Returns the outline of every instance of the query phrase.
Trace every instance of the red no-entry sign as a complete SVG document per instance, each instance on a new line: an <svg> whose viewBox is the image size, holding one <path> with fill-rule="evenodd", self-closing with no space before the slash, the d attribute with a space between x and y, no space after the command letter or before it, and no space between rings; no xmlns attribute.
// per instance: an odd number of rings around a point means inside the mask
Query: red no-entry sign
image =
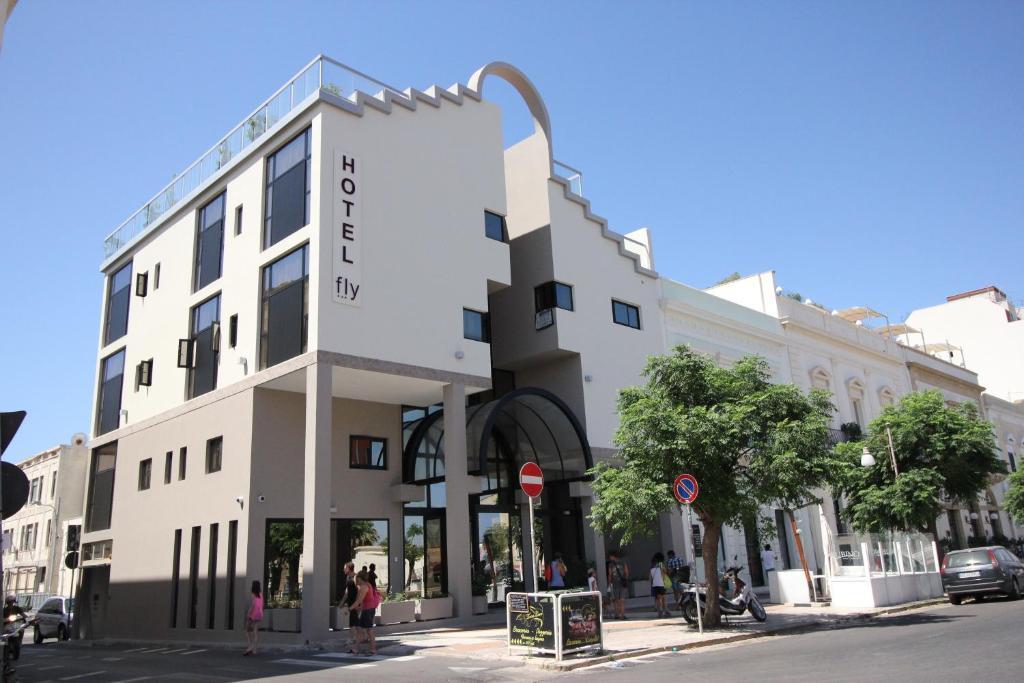
<svg viewBox="0 0 1024 683"><path fill-rule="evenodd" d="M522 466L519 476L521 489L531 498L539 497L544 487L544 476L540 467L536 463L528 462Z"/></svg>

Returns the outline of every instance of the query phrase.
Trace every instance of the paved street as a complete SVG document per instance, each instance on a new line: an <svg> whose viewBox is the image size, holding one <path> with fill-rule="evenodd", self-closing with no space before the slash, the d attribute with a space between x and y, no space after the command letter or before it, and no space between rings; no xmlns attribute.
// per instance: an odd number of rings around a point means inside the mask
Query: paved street
<svg viewBox="0 0 1024 683"><path fill-rule="evenodd" d="M381 655L372 658L320 652L264 652L255 658L242 657L239 651L210 648L105 646L48 641L39 647L26 641L17 679L29 683L49 681L123 682L202 681L230 683L251 680L330 681L356 677L360 680L426 683L433 681L564 681L568 683L582 676L591 681L675 680L682 671L712 680L781 680L858 681L894 678L902 682L963 680L983 675L986 682L1020 681L1024 665L1015 656L1024 622L1024 601L989 600L957 607L945 605L871 620L837 625L822 631L765 638L700 650L654 655L557 674L515 661L456 654L443 647L410 647L384 641Z"/></svg>

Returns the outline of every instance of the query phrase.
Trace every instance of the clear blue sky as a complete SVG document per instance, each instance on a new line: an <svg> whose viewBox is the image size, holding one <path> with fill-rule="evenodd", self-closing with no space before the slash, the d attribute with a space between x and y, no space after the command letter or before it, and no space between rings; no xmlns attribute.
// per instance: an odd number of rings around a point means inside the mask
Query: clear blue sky
<svg viewBox="0 0 1024 683"><path fill-rule="evenodd" d="M1024 2L848 2L732 3L436 2L69 2L22 0L7 25L0 63L0 277L4 306L0 339L0 407L30 412L7 457L19 459L89 429L102 284L99 268L103 237L320 51L397 86L451 85L492 59L513 62L534 80L551 110L555 156L582 169L592 206L622 233L644 225L654 230L658 271L692 285L707 286L733 271L777 270L780 283L833 308L867 303L898 320L912 309L940 302L946 294L995 283L1024 299ZM513 127L525 125L525 108L513 108Z"/></svg>

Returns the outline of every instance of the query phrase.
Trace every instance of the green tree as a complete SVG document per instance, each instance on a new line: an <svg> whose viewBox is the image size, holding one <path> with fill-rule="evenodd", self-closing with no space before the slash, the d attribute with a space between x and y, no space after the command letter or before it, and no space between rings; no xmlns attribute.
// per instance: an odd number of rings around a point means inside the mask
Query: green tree
<svg viewBox="0 0 1024 683"><path fill-rule="evenodd" d="M380 540L380 535L372 520L355 520L350 523L350 532L351 544L353 547L370 546L377 545Z"/></svg>
<svg viewBox="0 0 1024 683"><path fill-rule="evenodd" d="M970 402L949 406L938 389L904 395L898 404L885 407L880 416L870 424L866 437L860 441L839 444L835 450L844 462L837 491L846 497L849 521L856 531L874 533L896 530L918 530L930 532L937 538L936 521L943 510L940 500L943 495L966 506L973 505L990 482L993 474L1005 473L1005 467L998 458L991 423L980 418L976 405ZM860 465L863 446L867 446L877 463L866 468ZM890 454L887 427L891 435L898 473L894 473Z"/></svg>
<svg viewBox="0 0 1024 683"><path fill-rule="evenodd" d="M795 386L771 384L768 364L763 359L749 355L730 368L720 368L711 360L680 345L667 355L650 357L644 372L646 385L622 390L619 399L620 426L615 437L621 459L619 466L598 465L593 470L596 501L590 519L599 530L620 534L625 542L656 527L659 514L677 506L671 489L674 478L684 471L695 475L701 488L693 509L705 527L702 544L706 578L710 586L718 586L717 553L723 524L741 524L744 517L756 516L760 505L775 503L791 509L816 501L813 491L827 484L837 465L828 446L827 428L833 409L825 392L814 391L808 396ZM711 627L721 624L717 600L708 600L706 623Z"/></svg>
<svg viewBox="0 0 1024 683"><path fill-rule="evenodd" d="M1024 470L1018 470L1010 475L1008 480L1009 488L1003 499L1003 504L1004 508L1013 519L1019 524L1024 524Z"/></svg>
<svg viewBox="0 0 1024 683"><path fill-rule="evenodd" d="M285 593L290 601L298 598L298 587L299 563L303 548L303 522L274 522L269 525L267 552L270 585L266 587L268 599L273 599L278 596L280 589L280 581L285 568L289 569L286 577L288 582Z"/></svg>
<svg viewBox="0 0 1024 683"><path fill-rule="evenodd" d="M424 556L423 539L422 537L424 532L423 528L420 524L414 523L409 523L405 531L404 548L404 559L408 566L408 570L406 574L405 589L407 592L414 577L414 569L417 562Z"/></svg>

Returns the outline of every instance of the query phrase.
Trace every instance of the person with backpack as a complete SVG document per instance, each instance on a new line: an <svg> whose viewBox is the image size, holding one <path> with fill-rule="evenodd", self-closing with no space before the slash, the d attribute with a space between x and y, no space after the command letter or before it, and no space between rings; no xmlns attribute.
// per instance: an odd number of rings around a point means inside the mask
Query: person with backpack
<svg viewBox="0 0 1024 683"><path fill-rule="evenodd" d="M623 620L627 619L625 612L625 599L628 595L629 577L629 570L628 565L622 562L620 552L616 550L610 552L607 564L608 584L608 589L614 613L613 618Z"/></svg>
<svg viewBox="0 0 1024 683"><path fill-rule="evenodd" d="M360 655L359 646L364 637L367 643L368 650L366 654L376 655L375 630L374 631L376 610L382 599L374 583L370 579L368 571L360 571L357 575L357 596L352 608L359 613L359 631L356 635L356 643L352 653Z"/></svg>

